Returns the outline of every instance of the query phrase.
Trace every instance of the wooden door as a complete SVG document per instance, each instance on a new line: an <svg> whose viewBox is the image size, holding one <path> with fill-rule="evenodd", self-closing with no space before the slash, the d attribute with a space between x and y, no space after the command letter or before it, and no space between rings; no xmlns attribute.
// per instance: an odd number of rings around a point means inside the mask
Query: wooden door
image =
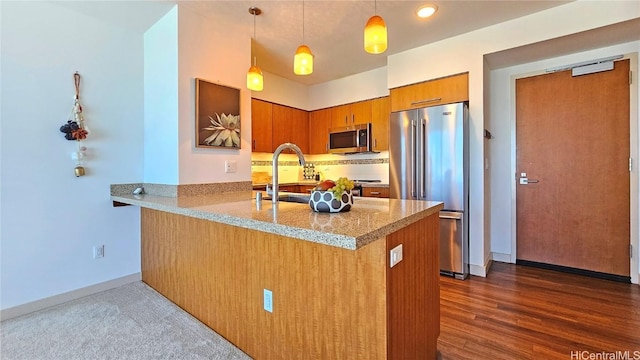
<svg viewBox="0 0 640 360"><path fill-rule="evenodd" d="M567 71L525 78L516 80L516 130L517 162L516 167L517 259L628 277L630 273L630 175L629 170L630 142L629 60L615 62L615 70L574 77ZM526 176L530 184L520 184Z"/></svg>
<svg viewBox="0 0 640 360"><path fill-rule="evenodd" d="M272 103L256 99L252 99L251 103L252 107L251 111L252 115L251 127L252 133L252 152L272 152Z"/></svg>
<svg viewBox="0 0 640 360"><path fill-rule="evenodd" d="M372 127L373 151L384 151L388 150L389 132L390 104L388 95L387 97L377 98L372 100L372 118L371 116Z"/></svg>
<svg viewBox="0 0 640 360"><path fill-rule="evenodd" d="M311 111L309 117L309 154L324 154L328 153L328 137L329 129L331 126L331 108Z"/></svg>

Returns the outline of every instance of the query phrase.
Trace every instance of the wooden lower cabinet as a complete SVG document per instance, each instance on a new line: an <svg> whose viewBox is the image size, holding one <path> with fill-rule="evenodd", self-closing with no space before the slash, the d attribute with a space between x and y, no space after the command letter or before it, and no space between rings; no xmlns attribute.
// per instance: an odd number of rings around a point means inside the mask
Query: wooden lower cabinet
<svg viewBox="0 0 640 360"><path fill-rule="evenodd" d="M362 196L369 197L389 198L389 188L385 187L363 187L362 190Z"/></svg>
<svg viewBox="0 0 640 360"><path fill-rule="evenodd" d="M317 185L298 185L297 193L302 193L306 194L311 192L315 187Z"/></svg>
<svg viewBox="0 0 640 360"><path fill-rule="evenodd" d="M279 192L293 192L295 193L299 192L298 189L298 185L279 185L278 188L279 188Z"/></svg>
<svg viewBox="0 0 640 360"><path fill-rule="evenodd" d="M205 220L143 208L141 212L142 232L142 280L221 335L255 359L436 359L436 344L439 331L439 219L436 213L357 250L350 250ZM403 243L403 260L390 269L387 262L389 250ZM273 313L263 310L263 294L265 289L272 291Z"/></svg>

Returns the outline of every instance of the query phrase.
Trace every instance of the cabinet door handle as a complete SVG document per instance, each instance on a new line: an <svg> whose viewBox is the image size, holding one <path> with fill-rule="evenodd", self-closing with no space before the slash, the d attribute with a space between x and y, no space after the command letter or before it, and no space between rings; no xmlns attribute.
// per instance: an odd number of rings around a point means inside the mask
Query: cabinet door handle
<svg viewBox="0 0 640 360"><path fill-rule="evenodd" d="M253 143L253 150L257 149L256 148L256 141L254 138Z"/></svg>
<svg viewBox="0 0 640 360"><path fill-rule="evenodd" d="M377 148L377 139L374 139L374 148Z"/></svg>
<svg viewBox="0 0 640 360"><path fill-rule="evenodd" d="M411 103L412 106L421 104L425 103L441 101L443 99L439 97L438 98L434 98L417 101Z"/></svg>
<svg viewBox="0 0 640 360"><path fill-rule="evenodd" d="M352 124L355 123L355 114L352 114Z"/></svg>
<svg viewBox="0 0 640 360"><path fill-rule="evenodd" d="M382 194L378 191L371 191L370 194L373 195L379 195Z"/></svg>

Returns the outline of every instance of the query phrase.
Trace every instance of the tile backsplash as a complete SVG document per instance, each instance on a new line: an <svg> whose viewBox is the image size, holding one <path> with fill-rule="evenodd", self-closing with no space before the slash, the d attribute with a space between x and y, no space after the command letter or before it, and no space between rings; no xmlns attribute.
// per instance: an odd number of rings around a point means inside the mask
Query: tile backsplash
<svg viewBox="0 0 640 360"><path fill-rule="evenodd" d="M373 180L379 180L383 183L388 183L389 177L389 163L388 152L380 152L382 153L370 154L334 155L305 155L305 160L309 163L313 163L316 172L320 174L321 178L335 179L346 176L350 179ZM297 156L290 154L281 154L278 161L279 177L280 182L297 182L303 180L303 168L299 164ZM266 153L254 153L252 156L252 173L261 175L258 177L263 178L266 172L270 177L272 170L272 154Z"/></svg>

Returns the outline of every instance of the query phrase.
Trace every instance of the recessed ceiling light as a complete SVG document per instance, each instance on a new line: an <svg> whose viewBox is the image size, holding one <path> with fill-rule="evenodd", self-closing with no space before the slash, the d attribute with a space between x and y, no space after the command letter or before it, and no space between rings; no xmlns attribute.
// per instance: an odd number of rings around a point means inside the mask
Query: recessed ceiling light
<svg viewBox="0 0 640 360"><path fill-rule="evenodd" d="M426 18L431 16L437 11L438 7L436 5L428 4L430 5L425 5L420 7L416 10L416 14L421 18Z"/></svg>

